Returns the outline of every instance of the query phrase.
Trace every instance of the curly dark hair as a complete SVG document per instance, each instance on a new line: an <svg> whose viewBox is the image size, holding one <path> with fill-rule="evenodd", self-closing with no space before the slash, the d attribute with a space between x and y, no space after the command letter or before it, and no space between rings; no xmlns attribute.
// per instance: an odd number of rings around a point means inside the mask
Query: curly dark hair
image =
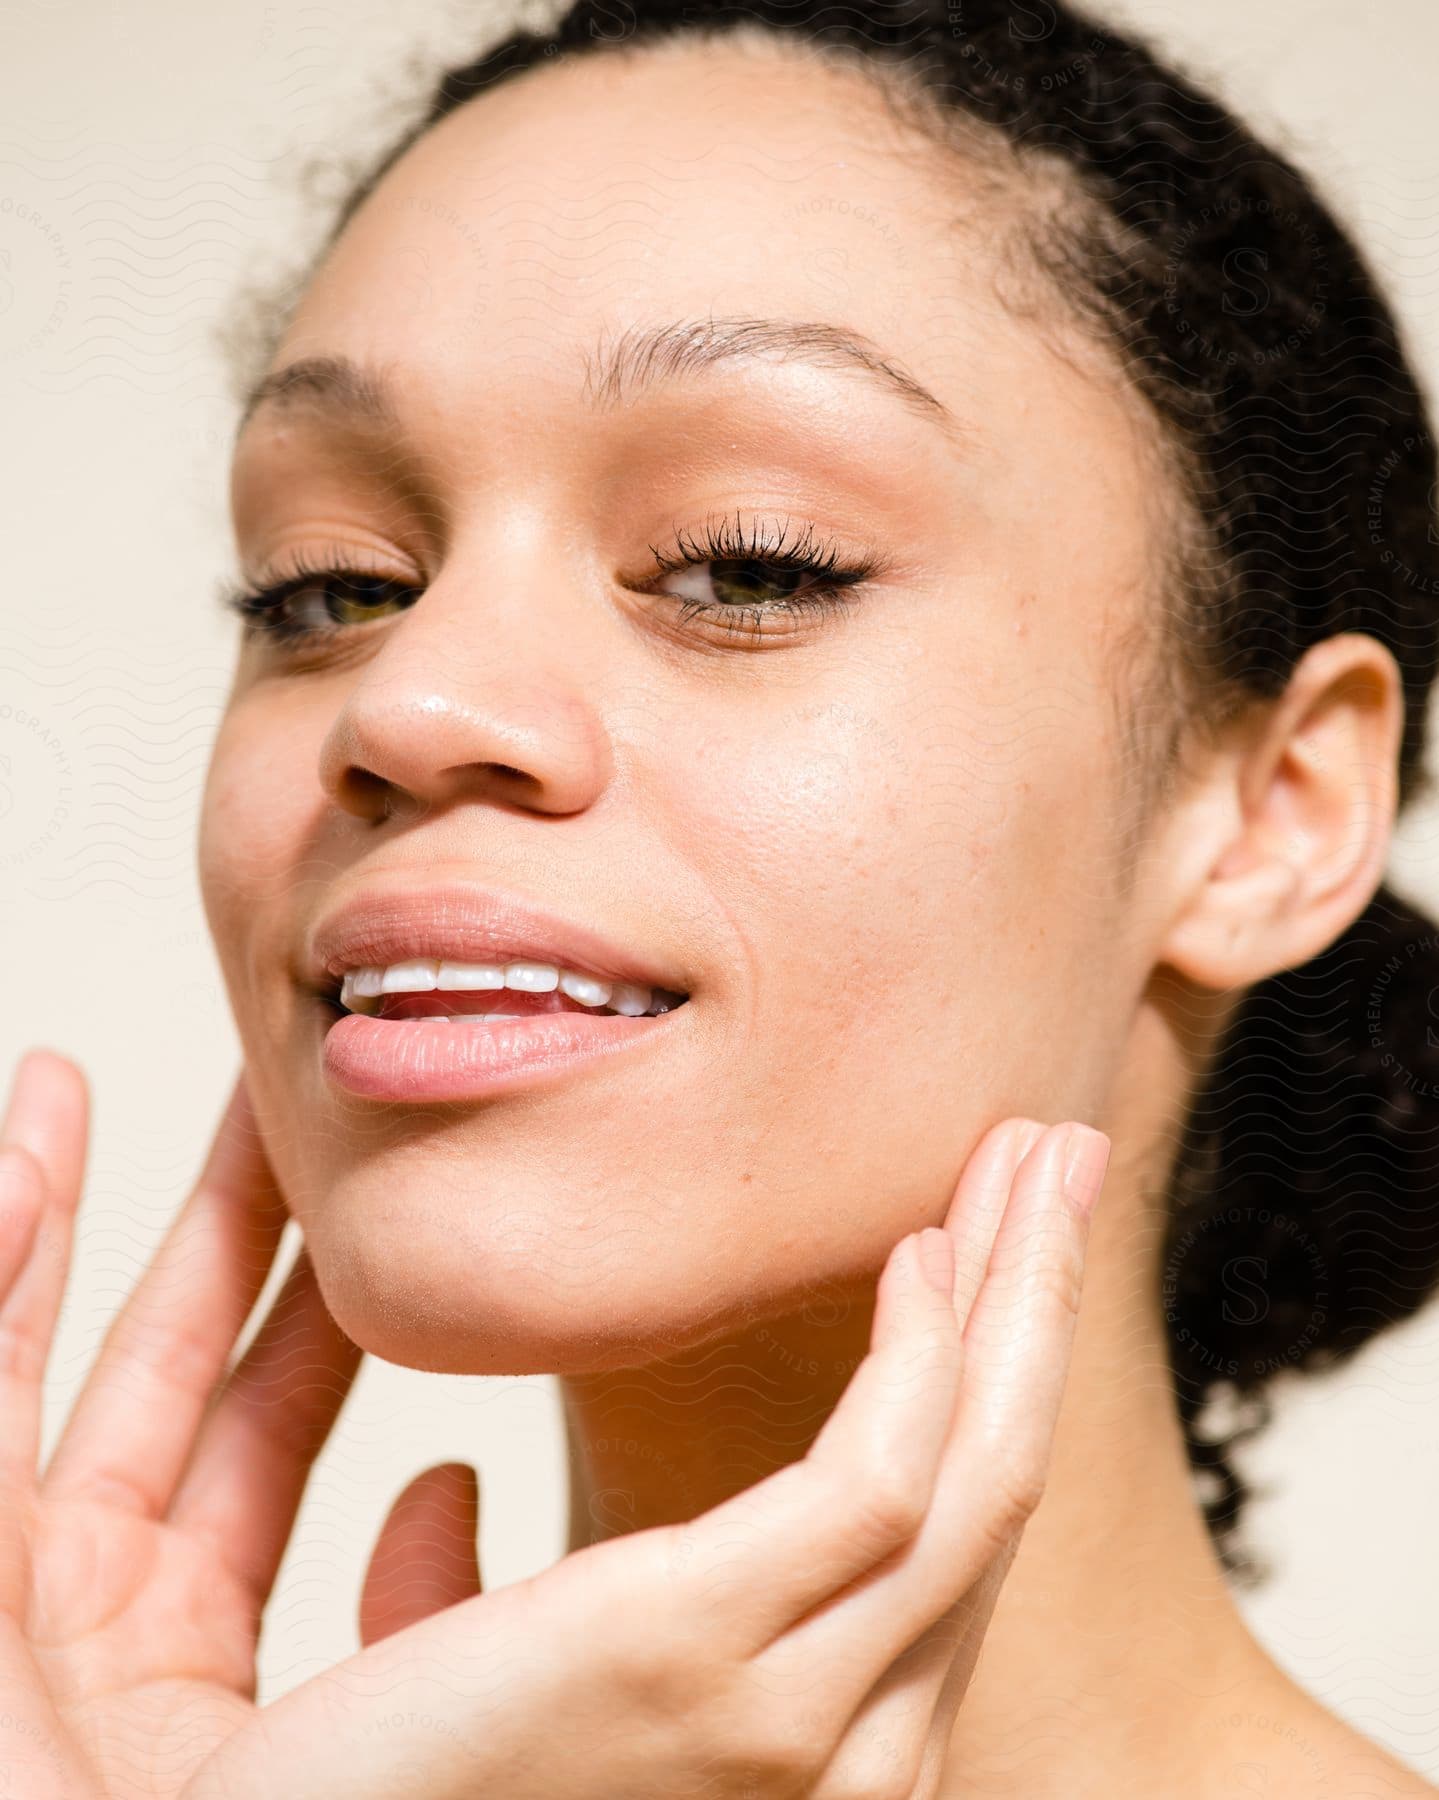
<svg viewBox="0 0 1439 1800"><path fill-rule="evenodd" d="M1391 649L1402 672L1405 714L1398 778L1401 808L1432 783L1423 767L1427 700L1439 653L1435 454L1424 403L1392 313L1361 253L1303 174L1145 44L1049 0L578 0L548 31L518 30L437 81L427 107L343 200L317 263L389 167L435 122L500 83L577 55L630 54L665 39L738 33L794 43L870 75L885 103L934 142L1008 173L1023 202L1015 245L1067 306L1109 346L1153 411L1175 479L1173 584L1161 617L1163 705L1136 707L1135 772L1150 802L1173 783L1184 744L1246 702L1279 695L1303 652L1333 633L1365 631ZM1269 1418L1266 1385L1279 1370L1331 1365L1419 1307L1439 1282L1439 1209L1431 1195L1439 1114L1439 930L1384 884L1349 930L1313 961L1255 985L1242 997L1182 1126L1168 1194L1162 1294L1177 1404L1206 1519L1230 1573L1252 1580L1261 1566L1238 1547L1236 1528L1248 1490L1231 1460L1232 1447ZM1205 1415L1226 1400L1229 1416L1216 1427Z"/></svg>

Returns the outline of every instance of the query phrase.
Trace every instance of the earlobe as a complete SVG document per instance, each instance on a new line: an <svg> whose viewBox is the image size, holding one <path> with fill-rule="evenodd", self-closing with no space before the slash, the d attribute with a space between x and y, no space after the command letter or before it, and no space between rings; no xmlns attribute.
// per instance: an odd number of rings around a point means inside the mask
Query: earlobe
<svg viewBox="0 0 1439 1800"><path fill-rule="evenodd" d="M1308 961L1334 941L1363 910L1382 881L1397 802L1397 765L1403 725L1403 687L1392 653L1368 634L1344 633L1313 646L1296 666L1287 688L1236 752L1217 760L1207 806L1190 813L1191 830L1211 833L1212 850L1202 877L1184 897L1160 950L1160 960L1204 987L1224 990L1245 986Z"/></svg>
<svg viewBox="0 0 1439 1800"><path fill-rule="evenodd" d="M1161 960L1202 987L1220 991L1246 986L1317 951L1289 959L1280 948L1293 937L1292 925L1304 885L1300 870L1282 854L1270 855L1230 874L1212 872L1196 902L1173 925Z"/></svg>

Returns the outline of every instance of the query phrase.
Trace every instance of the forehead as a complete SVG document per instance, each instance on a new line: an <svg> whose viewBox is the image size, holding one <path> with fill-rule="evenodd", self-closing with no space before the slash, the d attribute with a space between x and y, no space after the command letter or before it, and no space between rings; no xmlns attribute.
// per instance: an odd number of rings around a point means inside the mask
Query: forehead
<svg viewBox="0 0 1439 1800"><path fill-rule="evenodd" d="M430 373L451 395L477 371L513 375L542 388L556 378L593 394L618 381L625 335L660 322L713 317L807 321L859 342L892 372L960 417L986 401L990 388L1048 360L1031 315L1016 323L996 297L998 217L1016 215L1015 183L999 184L981 160L959 163L895 118L865 76L790 45L775 49L747 38L673 41L627 55L593 54L534 71L458 108L401 157L359 209L302 298L273 363L330 352L401 364L412 385ZM1064 386L1077 390L1076 373L1127 403L1114 369L1070 344ZM1045 328L1063 330L1060 307Z"/></svg>
<svg viewBox="0 0 1439 1800"><path fill-rule="evenodd" d="M589 295L600 305L632 300L637 308L680 287L748 291L759 282L787 310L811 310L816 300L855 297L872 309L868 323L900 322L926 249L933 250L941 200L919 155L900 160L901 139L872 88L858 73L797 52L720 39L705 43L677 40L621 55L600 52L542 66L460 107L422 136L387 174L349 227L332 263L378 254L407 258L411 277L442 259L451 273L503 270L507 287L529 274L567 308Z"/></svg>

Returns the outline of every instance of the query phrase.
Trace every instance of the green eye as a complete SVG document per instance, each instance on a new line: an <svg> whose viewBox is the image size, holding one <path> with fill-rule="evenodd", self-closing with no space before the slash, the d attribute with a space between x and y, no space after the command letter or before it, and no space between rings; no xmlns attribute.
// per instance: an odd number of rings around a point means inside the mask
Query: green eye
<svg viewBox="0 0 1439 1800"><path fill-rule="evenodd" d="M304 571L275 586L253 591L240 591L227 597L227 603L242 616L247 629L287 643L312 642L352 626L364 625L411 606L421 591L409 583L350 569Z"/></svg>
<svg viewBox="0 0 1439 1800"><path fill-rule="evenodd" d="M337 572L331 576L310 582L287 600L286 605L291 617L303 628L324 629L327 624L362 624L368 622L389 607L411 603L399 597L407 592L398 582Z"/></svg>
<svg viewBox="0 0 1439 1800"><path fill-rule="evenodd" d="M701 619L716 623L729 634L756 642L773 634L766 620L839 612L854 602L849 591L873 577L881 567L881 558L871 551L846 559L836 544L816 544L814 528L807 524L792 538L788 519L776 528L756 520L746 528L736 513L734 520L708 518L698 536L678 531L675 549L665 552L649 546L664 580L677 580L679 588L664 595L678 604L682 620Z"/></svg>

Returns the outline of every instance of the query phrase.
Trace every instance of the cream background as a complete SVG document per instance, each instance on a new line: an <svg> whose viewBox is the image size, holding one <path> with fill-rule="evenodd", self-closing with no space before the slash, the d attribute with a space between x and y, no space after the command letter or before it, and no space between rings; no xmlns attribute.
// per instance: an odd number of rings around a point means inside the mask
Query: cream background
<svg viewBox="0 0 1439 1800"><path fill-rule="evenodd" d="M28 1044L49 1043L81 1059L95 1091L95 1131L78 1250L48 1382L50 1443L113 1314L197 1170L237 1066L237 1045L202 917L193 866L195 818L208 748L227 681L232 632L209 597L228 560L224 469L235 414L214 333L230 315L237 282L293 263L324 223L298 201L297 162L316 164L316 205L343 189L349 168L396 129L443 62L471 54L513 16L508 7L435 0L261 7L252 0L149 0L126 7L10 0L0 23L0 411L4 420L5 602L0 617L0 930L5 947L0 1079ZM1277 1561L1270 1586L1242 1602L1258 1634L1335 1710L1439 1780L1439 1305L1335 1375L1279 1390L1280 1416L1243 1465L1275 1491L1252 1507L1250 1538ZM1110 14L1146 26L1289 147L1335 196L1385 274L1433 392L1439 364L1439 116L1433 104L1439 22L1432 0L1394 0L1362 10L1335 0L1129 0ZM560 1417L552 1381L423 1376L368 1360L310 1485L266 1626L261 1699L269 1699L352 1650L362 1562L391 1498L418 1468L458 1454L479 1465L485 1504L480 1540L488 1586L538 1570L559 1555L564 1519ZM1439 816L1432 807L1406 821L1391 865L1396 884L1439 915Z"/></svg>

